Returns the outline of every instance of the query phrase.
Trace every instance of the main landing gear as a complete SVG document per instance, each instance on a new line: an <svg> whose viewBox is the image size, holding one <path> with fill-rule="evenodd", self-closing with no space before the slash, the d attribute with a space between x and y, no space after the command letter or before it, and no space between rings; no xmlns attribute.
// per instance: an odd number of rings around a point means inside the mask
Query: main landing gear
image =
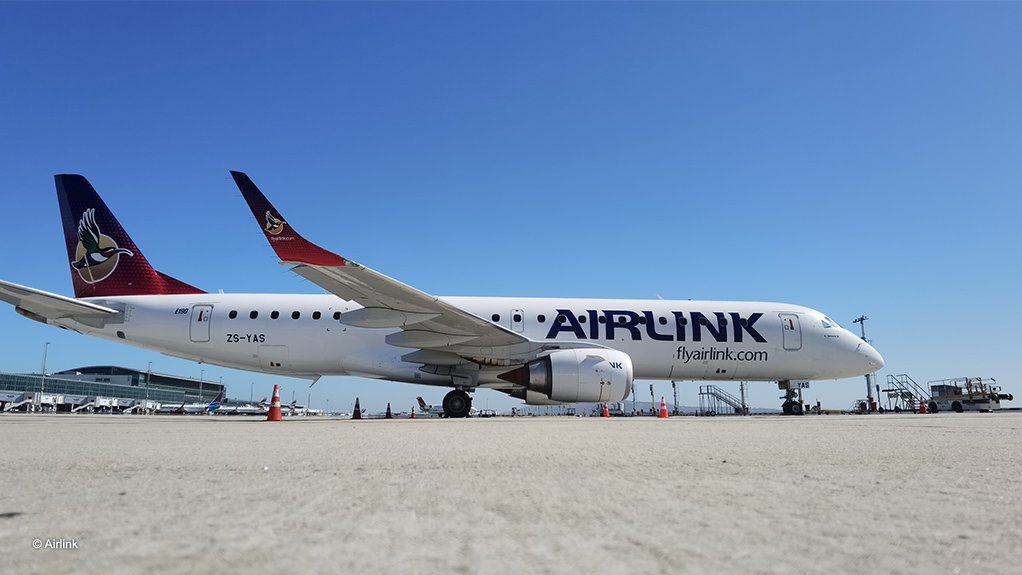
<svg viewBox="0 0 1022 575"><path fill-rule="evenodd" d="M444 418L462 418L469 417L471 409L472 400L468 393L459 389L455 389L444 396L443 403Z"/></svg>

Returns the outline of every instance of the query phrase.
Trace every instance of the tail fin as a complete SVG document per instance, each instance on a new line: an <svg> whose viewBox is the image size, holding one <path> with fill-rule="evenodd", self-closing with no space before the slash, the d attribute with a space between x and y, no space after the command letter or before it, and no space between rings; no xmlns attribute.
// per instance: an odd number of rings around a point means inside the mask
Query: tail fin
<svg viewBox="0 0 1022 575"><path fill-rule="evenodd" d="M427 410L428 408L427 404L426 404L421 396L416 397L417 400L421 410Z"/></svg>
<svg viewBox="0 0 1022 575"><path fill-rule="evenodd" d="M213 400L213 401L208 404L207 409L214 410L219 409L220 405L223 400L224 393L221 389Z"/></svg>
<svg viewBox="0 0 1022 575"><path fill-rule="evenodd" d="M73 284L76 297L94 297L132 295L196 294L205 292L159 272L151 266L88 181L81 175L58 174L55 179Z"/></svg>

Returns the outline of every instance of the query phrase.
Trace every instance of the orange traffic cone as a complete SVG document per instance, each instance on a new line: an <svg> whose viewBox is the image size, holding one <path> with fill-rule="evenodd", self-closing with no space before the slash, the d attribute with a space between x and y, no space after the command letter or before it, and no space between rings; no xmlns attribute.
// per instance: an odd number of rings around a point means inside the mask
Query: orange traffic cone
<svg viewBox="0 0 1022 575"><path fill-rule="evenodd" d="M390 404L388 401L384 418L387 419L392 419L393 417Z"/></svg>
<svg viewBox="0 0 1022 575"><path fill-rule="evenodd" d="M667 418L669 417L664 396L662 396L661 399L660 409L657 418Z"/></svg>
<svg viewBox="0 0 1022 575"><path fill-rule="evenodd" d="M925 402L921 401L920 400L919 407L919 411L917 411L921 414L927 414L928 412L927 407Z"/></svg>
<svg viewBox="0 0 1022 575"><path fill-rule="evenodd" d="M415 408L413 407L411 408L411 412L409 418L409 419L413 419L416 417L415 412Z"/></svg>
<svg viewBox="0 0 1022 575"><path fill-rule="evenodd" d="M361 410L358 396L356 399L351 419L355 419L360 420L361 418Z"/></svg>
<svg viewBox="0 0 1022 575"><path fill-rule="evenodd" d="M601 417L610 417L608 405L604 403L602 408Z"/></svg>
<svg viewBox="0 0 1022 575"><path fill-rule="evenodd" d="M278 384L274 384L273 392L271 402L266 421L281 421L283 420L282 416L279 393L279 388Z"/></svg>

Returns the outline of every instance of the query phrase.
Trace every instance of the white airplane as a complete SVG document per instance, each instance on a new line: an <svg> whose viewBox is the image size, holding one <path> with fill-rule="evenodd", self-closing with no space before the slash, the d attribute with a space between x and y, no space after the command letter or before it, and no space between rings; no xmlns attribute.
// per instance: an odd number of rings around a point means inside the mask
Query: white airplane
<svg viewBox="0 0 1022 575"><path fill-rule="evenodd" d="M237 407L230 413L237 415L267 415L269 408L269 402L264 398L256 405L246 405Z"/></svg>
<svg viewBox="0 0 1022 575"><path fill-rule="evenodd" d="M311 243L301 236L243 172L231 172L267 240L284 263L329 294L211 294L154 270L84 176L55 176L75 299L0 280L0 298L28 318L82 333L154 350L177 357L234 368L316 380L325 375L350 375L453 388L443 399L443 413L449 417L468 417L472 406L469 393L480 388L495 389L531 404L621 401L628 396L634 379L783 381L836 379L872 373L885 364L873 347L820 312L796 304L752 302L478 297L438 297L421 291ZM791 390L783 410L799 411Z"/></svg>
<svg viewBox="0 0 1022 575"><path fill-rule="evenodd" d="M207 403L183 403L179 406L173 405L164 405L157 409L157 413L180 414L209 413L213 413L221 409L221 402L223 399L223 393L221 390L211 402Z"/></svg>
<svg viewBox="0 0 1022 575"><path fill-rule="evenodd" d="M183 413L213 413L217 411L221 408L221 404L224 394L221 390L212 401L208 403L200 403L186 404L182 406Z"/></svg>

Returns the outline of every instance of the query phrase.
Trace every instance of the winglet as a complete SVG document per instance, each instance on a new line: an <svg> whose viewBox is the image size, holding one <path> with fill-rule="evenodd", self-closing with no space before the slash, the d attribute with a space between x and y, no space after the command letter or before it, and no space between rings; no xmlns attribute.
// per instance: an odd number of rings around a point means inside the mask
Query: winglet
<svg viewBox="0 0 1022 575"><path fill-rule="evenodd" d="M345 259L310 242L300 235L282 216L273 206L245 173L231 170L231 174L255 217L260 224L268 242L282 261L292 263L299 263L322 266L344 266L348 264Z"/></svg>

